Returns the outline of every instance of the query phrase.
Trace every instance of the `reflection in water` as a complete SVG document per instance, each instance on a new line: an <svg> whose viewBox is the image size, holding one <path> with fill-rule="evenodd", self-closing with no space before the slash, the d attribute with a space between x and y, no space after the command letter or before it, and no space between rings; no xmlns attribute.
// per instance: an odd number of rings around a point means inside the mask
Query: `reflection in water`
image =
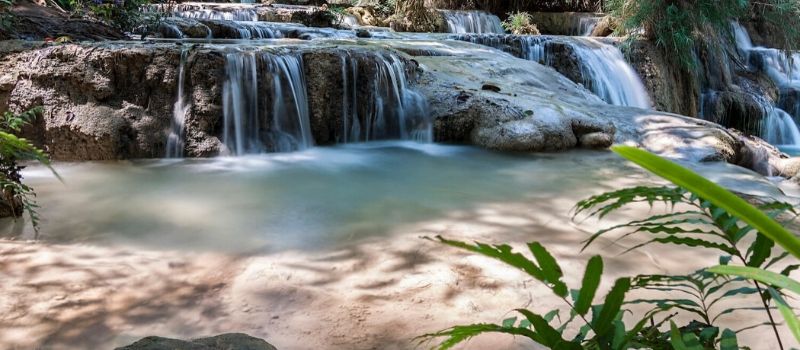
<svg viewBox="0 0 800 350"><path fill-rule="evenodd" d="M623 162L609 152L578 151L555 155L505 155L463 146L448 146L407 142L387 142L312 149L300 152L198 160L164 160L129 162L64 164L56 166L66 181L62 185L42 168L32 167L25 174L28 181L38 190L44 219L41 234L44 240L58 242L89 242L126 244L161 249L191 249L242 252L254 252L295 248L325 248L351 243L358 239L386 235L401 226L442 217L452 210L469 209L486 203L549 200L564 196L577 198L612 189L610 185L620 178L645 180L650 177ZM764 186L739 168L722 165L703 165L704 172L726 174L721 180L739 181L751 187ZM564 208L553 208L567 214L573 204L558 200ZM25 232L24 237L32 237L32 232Z"/></svg>

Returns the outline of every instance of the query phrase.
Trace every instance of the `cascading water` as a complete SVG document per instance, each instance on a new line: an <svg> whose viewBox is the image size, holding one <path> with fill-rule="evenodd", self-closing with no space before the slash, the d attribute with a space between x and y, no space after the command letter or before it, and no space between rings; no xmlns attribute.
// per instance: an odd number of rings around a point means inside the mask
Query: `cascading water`
<svg viewBox="0 0 800 350"><path fill-rule="evenodd" d="M275 56L271 55L266 57L267 70L273 74L272 105L272 128L273 150L280 152L284 152L308 148L313 146L313 140L310 123L306 82L303 69L302 59L298 56Z"/></svg>
<svg viewBox="0 0 800 350"><path fill-rule="evenodd" d="M800 144L800 131L791 115L779 108L771 108L764 119L762 129L762 138L769 143L775 145L796 145Z"/></svg>
<svg viewBox="0 0 800 350"><path fill-rule="evenodd" d="M258 15L254 10L246 9L238 9L230 11L218 11L207 9L202 10L177 11L173 13L174 16L179 17L195 19L216 20L243 21L258 21Z"/></svg>
<svg viewBox="0 0 800 350"><path fill-rule="evenodd" d="M408 87L404 63L394 54L375 55L375 61L367 63L375 65L375 76L367 80L367 86L359 86L359 60L349 55L342 55L343 96L342 125L343 130L339 142L344 143L391 139L410 139L422 142L432 142L432 124L428 117L426 99L416 91ZM367 101L363 101L362 91L366 91Z"/></svg>
<svg viewBox="0 0 800 350"><path fill-rule="evenodd" d="M567 50L574 52L580 72L579 77L571 77L608 103L615 105L636 107L648 109L652 107L648 93L637 73L624 58L620 50L612 45L606 44L592 38L532 36L496 35L464 35L454 37L454 39L467 41L508 51L528 60L534 61L553 67L557 67L563 63L563 56L558 56L557 52Z"/></svg>
<svg viewBox="0 0 800 350"><path fill-rule="evenodd" d="M226 79L223 89L223 106L224 120L223 141L230 155L240 155L270 151L285 152L304 149L313 146L313 139L311 135L305 79L302 66L302 58L294 55L282 55L253 51L237 51L226 54ZM271 83L268 93L262 90L263 84ZM262 70L265 75L259 81L259 74Z"/></svg>
<svg viewBox="0 0 800 350"><path fill-rule="evenodd" d="M448 11L442 10L448 26L448 32L453 33L492 33L499 34L506 33L499 18L495 15L480 11Z"/></svg>
<svg viewBox="0 0 800 350"><path fill-rule="evenodd" d="M184 133L185 118L188 111L191 107L190 103L186 100L185 91L185 70L188 54L188 50L184 49L181 53L181 57L178 72L178 89L176 101L173 108L173 113L171 121L170 133L167 140L166 153L166 158L178 158L183 157L184 149L184 141L183 137Z"/></svg>
<svg viewBox="0 0 800 350"><path fill-rule="evenodd" d="M749 67L765 72L780 89L780 96L776 107L772 102L762 124L762 137L773 145L787 145L796 146L800 145L800 132L794 118L800 118L800 101L797 97L800 90L800 53L787 53L781 50L754 46L745 28L738 23L733 22L732 27L737 49Z"/></svg>
<svg viewBox="0 0 800 350"><path fill-rule="evenodd" d="M576 36L590 36L599 22L600 18L596 17L578 17L574 19L575 23L574 22L572 26L571 35Z"/></svg>

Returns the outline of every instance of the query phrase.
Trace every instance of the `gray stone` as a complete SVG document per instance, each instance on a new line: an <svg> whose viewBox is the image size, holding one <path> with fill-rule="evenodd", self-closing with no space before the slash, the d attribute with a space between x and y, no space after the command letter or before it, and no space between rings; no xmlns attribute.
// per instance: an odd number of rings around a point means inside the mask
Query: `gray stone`
<svg viewBox="0 0 800 350"><path fill-rule="evenodd" d="M262 339L257 338L241 333L230 333L206 338L202 338L189 341L167 338L153 336L144 338L130 345L118 348L115 350L276 350L276 348Z"/></svg>

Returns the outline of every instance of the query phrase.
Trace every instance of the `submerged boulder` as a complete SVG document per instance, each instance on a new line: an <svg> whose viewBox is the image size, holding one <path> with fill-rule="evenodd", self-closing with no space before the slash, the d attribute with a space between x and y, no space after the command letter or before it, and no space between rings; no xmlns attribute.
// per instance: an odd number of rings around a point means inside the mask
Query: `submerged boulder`
<svg viewBox="0 0 800 350"><path fill-rule="evenodd" d="M230 333L206 338L202 338L188 341L154 336L144 338L130 345L118 348L115 350L276 350L276 348L262 339L257 338L241 333Z"/></svg>

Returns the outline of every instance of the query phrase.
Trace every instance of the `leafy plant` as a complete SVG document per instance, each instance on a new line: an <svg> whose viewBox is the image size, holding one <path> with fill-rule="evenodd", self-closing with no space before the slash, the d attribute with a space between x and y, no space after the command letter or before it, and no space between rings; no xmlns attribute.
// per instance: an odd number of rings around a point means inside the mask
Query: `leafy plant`
<svg viewBox="0 0 800 350"><path fill-rule="evenodd" d="M591 197L576 204L575 216L582 213L601 218L634 203L654 204L659 202L666 203L672 211L600 230L586 241L586 246L612 231L627 229L619 241L638 233L649 238L643 243L634 245L630 250L654 243L709 249L723 253L719 266L700 270L686 276L648 275L619 279L602 305L585 306L592 303L602 272L602 260L598 255L590 259L580 288L567 293L562 271L556 259L537 243L527 245L535 260L514 252L508 245L469 244L437 237L437 241L496 259L523 271L546 286L570 308L570 315L566 322L557 321L558 309L540 315L527 310L517 310L524 318L519 323L515 317L500 324L478 324L456 327L423 336L424 341L444 337L438 348L446 349L480 334L492 332L524 336L551 349L610 349L633 348L672 349L739 349L736 333L717 324L722 315L747 311L765 311L781 348L782 344L772 312L777 307L791 331L800 341L800 321L787 301L784 291L800 294L800 284L788 275L800 266L792 263L778 272L770 271L790 255L799 257L800 240L784 228L776 219L787 220L798 215L792 205L776 202L754 207L739 197L695 173L672 162L636 148L619 146L612 148L615 152L680 187L637 187L619 190ZM652 304L648 312L638 315L639 320L629 330L621 318L625 305ZM732 296L759 295L761 306L742 304L738 298L735 307L721 308L721 302ZM627 292L642 289L666 293L664 298L624 300ZM566 326L581 319L584 324L573 338L564 338ZM696 319L679 328L671 318L678 313L687 313ZM668 310L676 310L674 314L662 318L659 314Z"/></svg>
<svg viewBox="0 0 800 350"><path fill-rule="evenodd" d="M493 258L522 271L540 282L564 302L570 311L567 321L560 322L559 310L552 310L544 314L540 314L524 309L515 310L523 317L519 321L516 317L504 320L501 324L476 324L453 327L442 331L424 335L420 339L424 341L430 341L437 338L446 338L435 347L441 349L448 349L475 336L486 333L502 333L522 336L551 349L626 349L652 343L648 338L655 327L647 327L648 323L653 324L656 315L673 307L660 305L647 312L629 329L622 320L625 294L631 289L632 283L630 278L619 278L605 297L603 304L593 305L603 272L603 262L601 256L594 256L587 262L580 289L569 289L563 280L563 272L556 259L540 244L536 242L529 243L528 248L535 260L530 260L507 245L490 245L482 243L471 244L435 237L438 242ZM565 338L564 332L570 324L576 322L582 323L578 333L570 338ZM732 333L728 332L723 337L730 337Z"/></svg>
<svg viewBox="0 0 800 350"><path fill-rule="evenodd" d="M38 107L19 114L5 112L0 119L0 185L2 200L2 205L6 207L5 213L10 216L19 217L25 213L29 215L34 230L38 233L39 227L39 216L37 212L38 206L35 200L36 194L32 188L22 183L21 171L25 166L18 165L20 161L36 161L47 166L58 178L58 174L54 171L46 154L27 140L16 136L24 127L42 113L42 109Z"/></svg>
<svg viewBox="0 0 800 350"><path fill-rule="evenodd" d="M577 204L575 213L589 212L590 216L602 217L633 203L647 203L652 205L657 202L667 203L670 208L683 207L688 209L674 210L667 214L659 214L598 231L585 244L590 244L597 238L615 230L626 229L631 230L619 239L624 239L633 234L643 234L651 237L647 242L633 246L629 251L651 243L672 244L716 250L724 254L723 265L708 270L708 273L724 273L738 277L722 281L752 280L755 290L744 288L730 290L719 298L740 294L758 294L780 345L781 341L769 304L773 300L778 301L778 308L785 316L788 305L780 298L774 298L779 288L764 288L759 282L800 292L800 285L787 276L800 265L788 265L779 274L767 270L789 255L800 257L800 241L774 219L780 217L793 217L798 214L790 204L776 202L754 207L736 195L690 170L665 159L632 147L615 147L614 151L655 174L675 184L679 188L663 187L639 187L620 190L592 197ZM779 244L787 252L773 255L775 243ZM744 266L726 266L731 259L735 259ZM718 292L727 282L723 282L714 287ZM693 308L681 308L700 314ZM735 311L726 309L723 314Z"/></svg>
<svg viewBox="0 0 800 350"><path fill-rule="evenodd" d="M501 23L505 29L516 35L536 35L540 34L538 29L534 23L531 14L526 12L518 12L514 13L509 13L507 19Z"/></svg>

